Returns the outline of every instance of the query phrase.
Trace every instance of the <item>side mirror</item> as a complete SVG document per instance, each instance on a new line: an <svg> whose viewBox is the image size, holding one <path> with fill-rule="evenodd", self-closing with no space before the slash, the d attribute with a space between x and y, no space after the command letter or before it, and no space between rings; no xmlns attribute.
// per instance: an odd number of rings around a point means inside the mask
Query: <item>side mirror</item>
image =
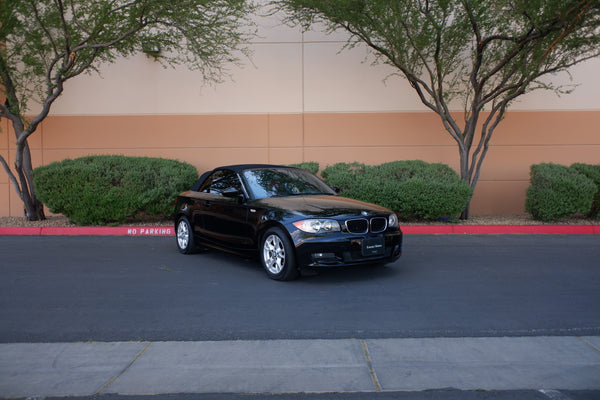
<svg viewBox="0 0 600 400"><path fill-rule="evenodd" d="M340 188L339 188L335 186L331 186L331 189L334 190L335 193L338 194L340 193Z"/></svg>
<svg viewBox="0 0 600 400"><path fill-rule="evenodd" d="M242 191L232 187L231 187L222 191L222 195L227 198L237 198L239 203L242 203L245 199L245 197Z"/></svg>

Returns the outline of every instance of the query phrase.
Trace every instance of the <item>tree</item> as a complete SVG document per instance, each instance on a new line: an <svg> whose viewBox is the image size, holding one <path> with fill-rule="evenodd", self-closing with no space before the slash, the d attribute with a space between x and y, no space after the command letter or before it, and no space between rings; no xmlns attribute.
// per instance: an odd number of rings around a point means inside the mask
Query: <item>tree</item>
<svg viewBox="0 0 600 400"><path fill-rule="evenodd" d="M556 85L544 76L566 71L573 65L600 55L600 0L282 0L273 2L275 10L283 11L287 22L305 27L322 26L329 32L341 29L349 33L347 49L364 42L379 62L394 66L398 74L406 79L427 108L438 114L445 129L458 145L461 177L475 189L493 132L501 121L511 103L520 96L533 90L542 89L565 93L573 88ZM451 113L451 102L460 102L464 112ZM467 220L469 214L469 204L461 216Z"/></svg>
<svg viewBox="0 0 600 400"><path fill-rule="evenodd" d="M0 116L9 120L16 137L16 152L13 172L4 158L0 156L0 161L24 204L26 218L30 220L44 219L43 205L36 199L32 176L32 162L27 140L48 115L52 105L63 92L65 82L82 74L97 71L101 63L114 62L149 47L160 49L160 53L155 53L156 59L166 66L184 65L201 72L204 80L217 81L223 76L229 63L237 61L241 52L245 52L245 42L254 35L253 26L248 17L256 6L243 0L0 0L0 84L5 100L0 106ZM41 109L37 115L28 116L28 107L32 102L40 103Z"/></svg>

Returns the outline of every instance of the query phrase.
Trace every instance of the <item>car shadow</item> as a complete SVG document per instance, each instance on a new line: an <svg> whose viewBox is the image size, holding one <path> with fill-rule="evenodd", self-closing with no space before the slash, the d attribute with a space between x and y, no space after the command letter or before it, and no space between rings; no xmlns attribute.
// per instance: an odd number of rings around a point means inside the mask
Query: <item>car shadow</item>
<svg viewBox="0 0 600 400"><path fill-rule="evenodd" d="M301 274L297 279L286 283L303 282L313 284L334 284L393 278L402 272L400 260L389 264L370 264L342 267L325 267L313 269L301 269ZM247 274L260 274L262 279L269 279L266 275L261 265L258 257L246 256L210 249L205 249L199 254L192 255L206 260L205 261L221 266L225 266L233 272Z"/></svg>
<svg viewBox="0 0 600 400"><path fill-rule="evenodd" d="M400 274L401 272L400 264L397 262L389 264L369 264L346 267L329 267L317 270L302 271L301 281L320 284L335 284L362 281L384 279L389 279Z"/></svg>

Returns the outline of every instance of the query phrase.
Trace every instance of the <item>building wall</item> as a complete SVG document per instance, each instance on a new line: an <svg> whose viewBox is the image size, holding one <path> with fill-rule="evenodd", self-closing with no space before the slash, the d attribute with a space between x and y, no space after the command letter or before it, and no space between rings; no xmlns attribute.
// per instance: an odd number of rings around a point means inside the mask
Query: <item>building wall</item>
<svg viewBox="0 0 600 400"><path fill-rule="evenodd" d="M90 154L119 154L175 158L189 162L202 171L224 164L252 162L287 163L318 161L322 167L338 162L357 161L372 164L401 159L420 159L430 162L442 162L458 168L458 149L435 115L423 107L409 85L388 66L373 66L364 48L340 52L344 37L341 33L328 36L315 32L305 33L280 25L276 17L259 18L261 39L251 44L254 56L230 68L230 75L218 84L204 83L198 73L181 68L165 69L150 58L140 55L103 67L100 75L83 76L66 84L65 94L54 104L51 115L29 139L35 166ZM495 133L472 204L472 214L524 214L524 202L530 164L542 162L569 164L575 162L600 163L600 82L595 77L600 61L593 60L572 69L573 81L580 84L572 94L559 97L549 92L532 92L515 104ZM22 215L22 205L4 172L0 172L0 216ZM14 139L6 120L0 120L0 152L11 165L14 161ZM552 77L554 82L569 83L567 75Z"/></svg>

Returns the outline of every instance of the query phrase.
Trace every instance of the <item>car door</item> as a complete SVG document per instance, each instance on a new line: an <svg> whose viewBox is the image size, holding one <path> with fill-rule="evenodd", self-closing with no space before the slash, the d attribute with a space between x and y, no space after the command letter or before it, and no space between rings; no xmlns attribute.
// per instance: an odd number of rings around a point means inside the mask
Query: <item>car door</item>
<svg viewBox="0 0 600 400"><path fill-rule="evenodd" d="M229 248L241 250L251 248L254 243L252 230L248 223L249 208L243 200L243 193L242 185L236 173L230 170L218 170L211 175L200 188L201 198L193 215L195 225L202 237L217 245Z"/></svg>

